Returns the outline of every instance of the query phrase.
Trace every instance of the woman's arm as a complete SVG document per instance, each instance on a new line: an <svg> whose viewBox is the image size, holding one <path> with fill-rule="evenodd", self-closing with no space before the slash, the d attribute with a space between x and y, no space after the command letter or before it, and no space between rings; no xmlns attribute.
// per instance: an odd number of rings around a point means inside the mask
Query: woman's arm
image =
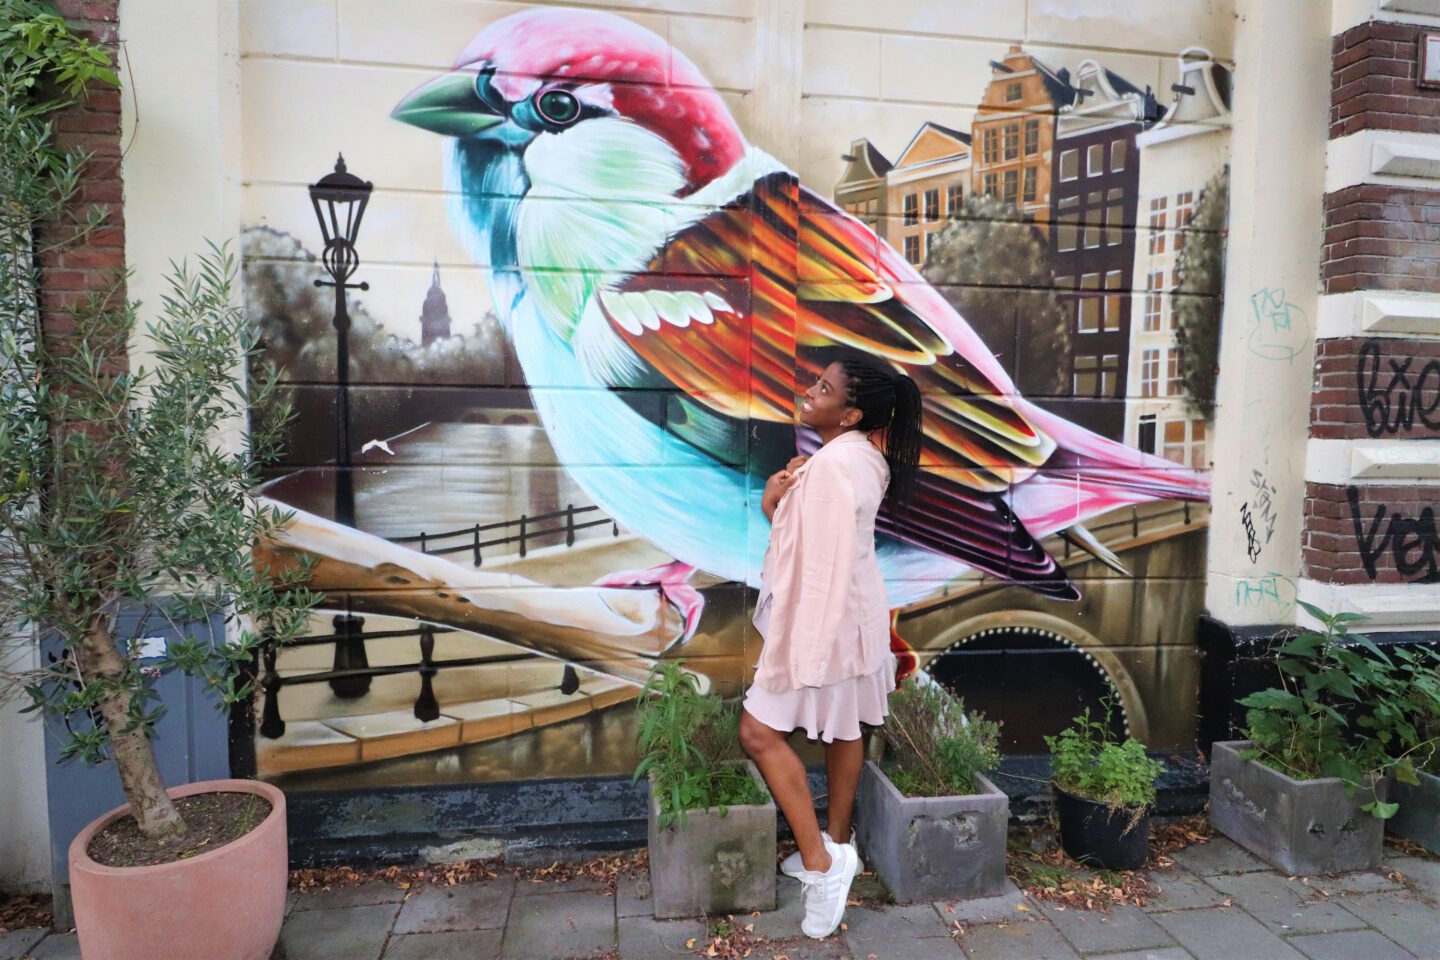
<svg viewBox="0 0 1440 960"><path fill-rule="evenodd" d="M762 510L767 520L772 520L780 501L796 480L794 473L788 468L776 472L767 481L762 497Z"/></svg>

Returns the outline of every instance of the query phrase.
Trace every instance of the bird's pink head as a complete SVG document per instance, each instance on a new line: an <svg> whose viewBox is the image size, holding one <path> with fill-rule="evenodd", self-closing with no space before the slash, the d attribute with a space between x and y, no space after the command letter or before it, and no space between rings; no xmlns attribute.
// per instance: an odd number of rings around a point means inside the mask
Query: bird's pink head
<svg viewBox="0 0 1440 960"><path fill-rule="evenodd" d="M540 101L551 90L575 95L581 108L602 109L647 129L668 142L683 162L690 191L731 169L745 154L745 142L727 107L690 60L655 33L631 21L602 11L566 9L536 9L515 14L493 23L474 38L456 60L452 74L480 84L482 98L492 111ZM393 113L398 119L451 135L467 135L463 123L441 121L433 98L421 97L437 80L412 93ZM551 99L550 104L567 106L565 99Z"/></svg>

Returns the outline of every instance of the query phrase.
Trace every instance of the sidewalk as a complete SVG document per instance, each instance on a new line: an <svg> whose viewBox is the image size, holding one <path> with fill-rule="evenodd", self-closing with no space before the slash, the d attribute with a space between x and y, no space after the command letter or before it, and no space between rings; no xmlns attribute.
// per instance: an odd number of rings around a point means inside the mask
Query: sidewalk
<svg viewBox="0 0 1440 960"><path fill-rule="evenodd" d="M651 958L703 957L805 960L1076 960L1399 960L1413 957L1440 958L1440 860L1410 856L1389 848L1381 869L1325 878L1287 879L1221 836L1172 853L1173 866L1145 874L1158 891L1145 906L1087 910L1037 900L1016 890L994 900L888 905L874 880L860 880L842 932L822 942L800 935L799 884L780 876L778 910L707 925L699 920L657 921L651 916L647 876L621 872L612 884L598 875L556 880L532 872L497 870L495 876L461 884L373 882L293 894L276 960L456 960L554 958ZM75 936L36 929L0 934L0 960L79 958Z"/></svg>

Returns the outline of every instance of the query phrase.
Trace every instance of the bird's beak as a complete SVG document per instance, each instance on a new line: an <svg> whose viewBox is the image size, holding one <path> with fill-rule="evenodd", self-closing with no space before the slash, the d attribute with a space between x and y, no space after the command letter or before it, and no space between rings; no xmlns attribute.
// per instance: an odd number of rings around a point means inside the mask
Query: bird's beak
<svg viewBox="0 0 1440 960"><path fill-rule="evenodd" d="M466 71L454 71L429 81L413 91L395 106L391 114L392 118L441 135L459 137L473 136L504 121L504 117L497 115L477 94L475 88L475 73Z"/></svg>

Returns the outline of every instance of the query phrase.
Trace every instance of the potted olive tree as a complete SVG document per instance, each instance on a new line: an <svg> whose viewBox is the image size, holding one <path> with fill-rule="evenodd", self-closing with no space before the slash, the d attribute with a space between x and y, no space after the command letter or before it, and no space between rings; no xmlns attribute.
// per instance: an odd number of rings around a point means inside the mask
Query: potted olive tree
<svg viewBox="0 0 1440 960"><path fill-rule="evenodd" d="M302 630L310 597L287 589L309 573L298 565L276 580L252 564L252 544L276 533L286 518L249 497L261 459L274 452L284 409L241 442L223 443L223 428L238 436L248 409L273 397L274 377L246 378L255 341L243 314L232 302L233 259L214 247L194 271L175 266L171 292L146 328L155 359L153 369L130 370L127 348L137 328L137 309L123 300L123 275L106 291L60 311L68 328L61 337L42 323L39 254L66 246L102 222L73 206L86 156L54 149L45 116L91 81L113 80L103 53L71 34L58 16L39 4L16 0L6 6L18 19L0 32L0 245L0 624L7 643L32 644L41 631L55 637L64 654L32 672L6 675L0 692L26 696L30 709L62 720L69 733L66 755L114 763L128 803L82 831L70 848L70 874L81 949L86 957L269 956L283 918L287 866L284 797L271 786L235 779L166 790L149 738L162 707L152 697L152 670L178 668L201 676L226 704L250 693L241 673L266 633L282 640ZM124 612L151 609L174 621L225 620L225 635L211 644L188 640L172 643L159 667L141 662L142 645L116 628Z"/></svg>
<svg viewBox="0 0 1440 960"><path fill-rule="evenodd" d="M654 914L659 919L775 909L776 808L756 767L740 753L738 737L739 703L701 693L696 677L685 670L678 659L660 663L652 672L636 705L640 759L633 777L649 779L648 844Z"/></svg>
<svg viewBox="0 0 1440 960"><path fill-rule="evenodd" d="M1210 780L1210 818L1215 827L1251 852L1291 874L1304 875L1372 868L1382 860L1384 821L1395 814L1397 806L1388 800L1386 771L1407 748L1402 745L1396 721L1410 681L1409 672L1366 637L1349 633L1348 624L1362 617L1350 613L1330 614L1302 601L1301 606L1322 625L1320 630L1305 630L1281 644L1276 651L1277 685L1239 700L1246 709L1246 740L1213 744ZM1403 771L1413 781L1408 758Z"/></svg>
<svg viewBox="0 0 1440 960"><path fill-rule="evenodd" d="M1143 743L1129 736L1122 741L1113 735L1108 706L1103 719L1093 719L1088 707L1057 735L1044 738L1051 752L1051 772L1063 849L1078 862L1116 870L1139 868L1147 859L1150 811L1155 799L1155 782L1165 766L1147 755Z"/></svg>
<svg viewBox="0 0 1440 960"><path fill-rule="evenodd" d="M907 679L889 698L889 716L879 732L886 745L884 764L865 763L857 796L856 835L867 861L898 902L985 897L1001 894L1006 884L1005 864L1009 798L984 775L999 766L999 725L978 714L965 715L963 702L933 680L916 678Z"/></svg>

